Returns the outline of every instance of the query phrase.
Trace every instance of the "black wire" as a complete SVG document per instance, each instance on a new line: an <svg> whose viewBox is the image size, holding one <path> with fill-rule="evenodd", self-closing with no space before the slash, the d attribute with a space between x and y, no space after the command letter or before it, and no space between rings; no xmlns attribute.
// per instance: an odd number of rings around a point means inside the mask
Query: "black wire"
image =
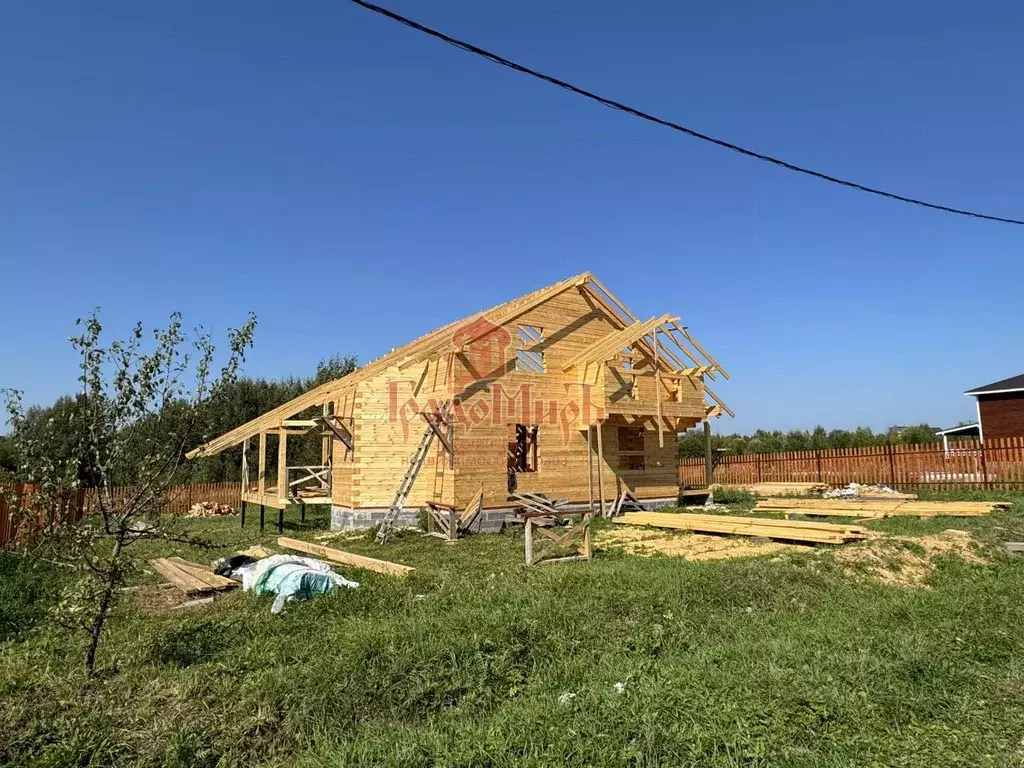
<svg viewBox="0 0 1024 768"><path fill-rule="evenodd" d="M944 212L986 220L1018 225L1024 225L1024 220L1012 219L955 208L900 195L839 178L748 149L699 132L677 123L663 119L619 102L599 95L554 77L529 68L469 43L457 39L407 18L387 9L363 0L350 0L350 2L466 51L483 57L497 64L539 79L597 102L605 106L680 132L726 149L806 175L871 194Z"/></svg>

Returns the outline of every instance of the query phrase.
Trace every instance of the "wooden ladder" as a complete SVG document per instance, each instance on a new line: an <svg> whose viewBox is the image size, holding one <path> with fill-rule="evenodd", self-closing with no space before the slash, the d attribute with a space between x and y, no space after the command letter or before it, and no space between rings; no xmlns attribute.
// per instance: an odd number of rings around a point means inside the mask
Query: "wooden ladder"
<svg viewBox="0 0 1024 768"><path fill-rule="evenodd" d="M451 400L446 400L441 405L437 413L421 413L427 424L416 451L409 460L409 465L397 491L394 499L376 535L376 542L382 544L386 542L396 519L403 509L416 479L426 459L435 437L439 439L452 465L454 461L453 436L453 425L449 418Z"/></svg>

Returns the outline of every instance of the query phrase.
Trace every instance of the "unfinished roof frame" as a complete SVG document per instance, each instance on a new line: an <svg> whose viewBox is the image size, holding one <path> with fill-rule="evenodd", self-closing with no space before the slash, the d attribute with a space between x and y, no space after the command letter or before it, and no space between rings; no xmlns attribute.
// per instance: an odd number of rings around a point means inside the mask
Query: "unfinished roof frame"
<svg viewBox="0 0 1024 768"><path fill-rule="evenodd" d="M416 393L431 376L449 383L458 360L495 327L508 326L515 337L515 322L540 329L544 324L530 319L532 313L563 294L574 291L611 330L571 356L551 364L544 358L540 370L527 375L586 381L604 371L631 378L633 382L654 380L653 408L625 399L616 401L599 421L580 425L579 430L598 425L597 444L603 461L601 422L640 423L654 419L660 449L665 447L664 433L679 429L679 409L667 406L703 392L710 400L693 418L699 421L734 413L706 383L730 375L675 316L667 313L642 322L602 283L587 271L463 319L443 326L389 352L344 377L326 383L206 443L187 454L189 458L212 455L258 437L260 448L258 484L251 498L270 503L266 483L266 435L277 435L282 448L278 452L279 476L285 476L272 501L282 505L288 502L289 488L301 485L287 482L288 469L302 470L311 483L331 474L331 464L352 459L352 454L359 452L358 421L368 417L353 406L364 382L369 386L380 379L400 374L416 380ZM287 467L287 443L289 435L319 434L323 441L323 467ZM512 347L543 353L554 342L555 329L543 329L528 344L517 340ZM450 462L454 449L446 443L448 435L437 435ZM243 450L244 488L249 490L247 452ZM320 406L322 413L313 418L300 418L304 411ZM453 332L479 323L480 327L455 339ZM335 458L331 456L334 443L345 450ZM330 502L329 494L318 501Z"/></svg>

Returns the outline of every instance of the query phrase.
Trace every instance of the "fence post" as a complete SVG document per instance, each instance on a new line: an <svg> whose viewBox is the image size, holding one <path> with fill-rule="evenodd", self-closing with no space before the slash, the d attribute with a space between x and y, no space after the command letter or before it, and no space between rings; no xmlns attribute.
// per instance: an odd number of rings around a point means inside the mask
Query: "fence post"
<svg viewBox="0 0 1024 768"><path fill-rule="evenodd" d="M817 480L820 485L823 481L823 476L822 469L821 456L820 449L815 449L815 453L817 472Z"/></svg>
<svg viewBox="0 0 1024 768"><path fill-rule="evenodd" d="M755 456L756 465L757 473L757 482L760 483L762 482L762 469L761 454L757 453Z"/></svg>
<svg viewBox="0 0 1024 768"><path fill-rule="evenodd" d="M983 438L980 442L980 449L981 463L984 486L987 490L992 486L988 476L986 453L984 441Z"/></svg>
<svg viewBox="0 0 1024 768"><path fill-rule="evenodd" d="M703 444L705 464L705 478L706 486L710 488L712 484L713 480L712 447L710 422L705 419L703 427Z"/></svg>
<svg viewBox="0 0 1024 768"><path fill-rule="evenodd" d="M887 445L887 450L889 462L889 467L890 481L889 483L890 487L895 487L895 478L894 455L894 446L890 441Z"/></svg>

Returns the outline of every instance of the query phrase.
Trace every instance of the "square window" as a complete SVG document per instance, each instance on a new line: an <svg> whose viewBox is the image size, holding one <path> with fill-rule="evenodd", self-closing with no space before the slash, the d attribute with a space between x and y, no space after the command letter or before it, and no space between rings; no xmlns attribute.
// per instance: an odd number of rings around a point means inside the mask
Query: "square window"
<svg viewBox="0 0 1024 768"><path fill-rule="evenodd" d="M518 328L515 371L527 373L541 373L545 372L544 359L544 353L535 348L543 341L543 328L521 324Z"/></svg>

